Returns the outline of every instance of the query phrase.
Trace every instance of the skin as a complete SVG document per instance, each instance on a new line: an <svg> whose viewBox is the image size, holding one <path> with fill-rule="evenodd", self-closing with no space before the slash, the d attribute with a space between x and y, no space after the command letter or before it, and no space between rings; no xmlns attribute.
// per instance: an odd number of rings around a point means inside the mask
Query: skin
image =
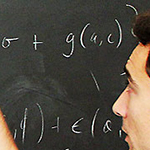
<svg viewBox="0 0 150 150"><path fill-rule="evenodd" d="M133 51L130 57L125 66L125 70L128 77L127 79L129 83L128 85L114 104L113 106L113 110L116 115L121 116L123 121L122 128L123 131L126 132L127 136L125 140L128 144L130 148L130 150L149 150L150 148L150 78L147 73L146 70L146 63L149 53L150 49L150 45L148 44L145 46L140 43L137 46Z"/></svg>
<svg viewBox="0 0 150 150"><path fill-rule="evenodd" d="M18 150L17 146L16 146L12 136L4 119L2 112L0 110L0 150Z"/></svg>

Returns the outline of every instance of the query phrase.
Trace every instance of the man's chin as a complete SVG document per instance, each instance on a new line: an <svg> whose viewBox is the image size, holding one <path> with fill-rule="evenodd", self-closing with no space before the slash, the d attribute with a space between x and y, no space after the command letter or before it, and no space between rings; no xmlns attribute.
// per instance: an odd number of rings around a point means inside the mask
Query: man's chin
<svg viewBox="0 0 150 150"><path fill-rule="evenodd" d="M132 146L134 145L128 144L129 146L129 150L137 150Z"/></svg>
<svg viewBox="0 0 150 150"><path fill-rule="evenodd" d="M128 149L131 150L137 150L132 147Z"/></svg>
<svg viewBox="0 0 150 150"><path fill-rule="evenodd" d="M125 139L125 140L128 144L129 148L129 150L136 150L133 148L133 144L132 146L129 136L127 135Z"/></svg>

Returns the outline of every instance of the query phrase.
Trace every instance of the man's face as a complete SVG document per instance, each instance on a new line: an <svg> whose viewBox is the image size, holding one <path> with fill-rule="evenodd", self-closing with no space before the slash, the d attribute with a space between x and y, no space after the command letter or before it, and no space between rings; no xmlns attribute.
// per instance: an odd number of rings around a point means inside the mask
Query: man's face
<svg viewBox="0 0 150 150"><path fill-rule="evenodd" d="M129 145L130 149L131 150L149 150L150 148L150 77L147 75L146 70L146 63L148 55L149 55L150 45L145 46L140 43L134 50L126 64L125 69L128 78L127 78L129 83L118 99L113 106L113 110L115 114L121 116L123 120L123 123L122 128L125 133L126 131L127 136L125 140Z"/></svg>

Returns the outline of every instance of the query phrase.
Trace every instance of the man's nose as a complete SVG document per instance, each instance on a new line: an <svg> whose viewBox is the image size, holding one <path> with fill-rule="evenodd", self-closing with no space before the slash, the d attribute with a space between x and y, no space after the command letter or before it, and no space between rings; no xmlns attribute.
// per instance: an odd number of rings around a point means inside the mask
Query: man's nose
<svg viewBox="0 0 150 150"><path fill-rule="evenodd" d="M128 100L129 98L128 95L127 90L125 89L116 101L113 106L113 108L112 108L114 113L118 116L125 117L123 118L127 117Z"/></svg>

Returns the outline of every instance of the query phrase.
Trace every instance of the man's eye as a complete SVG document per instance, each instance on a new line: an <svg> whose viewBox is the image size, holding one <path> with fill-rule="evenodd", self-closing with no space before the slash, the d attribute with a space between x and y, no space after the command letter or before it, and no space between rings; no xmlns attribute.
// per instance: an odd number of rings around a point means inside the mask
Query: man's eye
<svg viewBox="0 0 150 150"><path fill-rule="evenodd" d="M127 88L127 92L130 93L132 92L132 88L128 80L126 80L125 84Z"/></svg>
<svg viewBox="0 0 150 150"><path fill-rule="evenodd" d="M133 92L133 90L128 84L127 91L129 94Z"/></svg>
<svg viewBox="0 0 150 150"><path fill-rule="evenodd" d="M129 82L126 78L125 85L128 86L129 84Z"/></svg>

